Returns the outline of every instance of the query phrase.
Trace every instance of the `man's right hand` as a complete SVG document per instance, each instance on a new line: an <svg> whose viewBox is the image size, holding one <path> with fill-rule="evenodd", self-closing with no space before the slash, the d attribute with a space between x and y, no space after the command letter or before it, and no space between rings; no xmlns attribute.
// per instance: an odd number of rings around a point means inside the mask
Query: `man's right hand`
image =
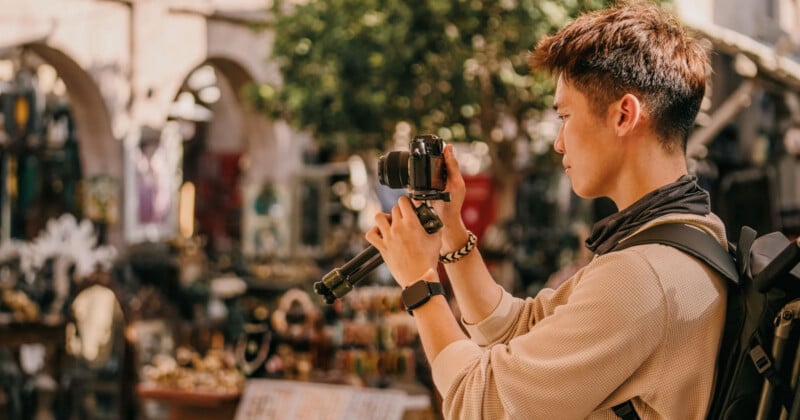
<svg viewBox="0 0 800 420"><path fill-rule="evenodd" d="M447 172L447 181L445 191L450 193L451 202L445 202L441 200L434 200L431 204L439 217L443 223L442 236L441 253L451 252L464 246L468 238L467 230L463 222L461 215L461 211L465 198L465 182L459 168L459 164L455 156L453 144L446 144L444 151L444 155Z"/></svg>

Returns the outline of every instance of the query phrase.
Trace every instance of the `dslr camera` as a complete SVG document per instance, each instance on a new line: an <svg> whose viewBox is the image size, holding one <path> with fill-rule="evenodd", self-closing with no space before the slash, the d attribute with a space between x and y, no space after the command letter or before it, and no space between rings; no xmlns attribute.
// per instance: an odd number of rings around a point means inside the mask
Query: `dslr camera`
<svg viewBox="0 0 800 420"><path fill-rule="evenodd" d="M378 177L381 184L395 189L404 188L409 189L409 197L415 200L422 201L437 200L450 201L450 194L445 192L447 177L446 167L443 153L444 149L443 141L437 135L428 134L415 136L409 143L409 151L393 151L379 157L378 166ZM416 207L417 214L423 227L430 233L437 231L441 226L441 222L430 207L426 205Z"/></svg>

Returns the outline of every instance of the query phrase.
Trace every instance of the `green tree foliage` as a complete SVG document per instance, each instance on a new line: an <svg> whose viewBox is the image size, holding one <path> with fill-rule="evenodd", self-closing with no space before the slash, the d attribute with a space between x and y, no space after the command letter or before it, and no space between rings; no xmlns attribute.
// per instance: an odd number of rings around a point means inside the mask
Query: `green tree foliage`
<svg viewBox="0 0 800 420"><path fill-rule="evenodd" d="M529 122L541 117L538 111L552 106L552 79L542 74L532 75L527 65L528 53L540 37L554 32L582 11L603 7L608 0L315 0L293 5L275 0L273 5L275 40L271 61L280 66L281 85L252 85L245 93L250 102L274 117L285 119L297 128L311 131L318 141L349 145L351 149L382 148L393 135L399 121L408 122L416 133L435 133L447 141L483 140L489 142L498 178L511 177L514 143L520 139L535 136Z"/></svg>

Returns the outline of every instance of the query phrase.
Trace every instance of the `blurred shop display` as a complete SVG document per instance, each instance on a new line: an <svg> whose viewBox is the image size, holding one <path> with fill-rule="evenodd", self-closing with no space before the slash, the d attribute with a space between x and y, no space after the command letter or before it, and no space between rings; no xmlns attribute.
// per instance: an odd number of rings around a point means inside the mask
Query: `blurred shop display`
<svg viewBox="0 0 800 420"><path fill-rule="evenodd" d="M210 347L205 350L182 346L160 353L156 352L140 367L143 377L137 393L142 402L159 402L167 406L167 412L187 414L199 410L215 410L225 419L237 406L244 390L256 387L259 378L330 384L347 385L350 389L389 388L402 395L422 395L429 403L422 408L430 408L430 379L419 359L416 326L402 308L398 288L367 286L355 291L332 306L320 306L307 292L294 287L278 295L276 300L244 295L240 303L244 310L243 323L236 337L228 340L224 326L212 333ZM239 410L249 410L240 406Z"/></svg>
<svg viewBox="0 0 800 420"><path fill-rule="evenodd" d="M3 241L11 238L28 239L35 237L49 219L68 213L78 216L82 213L82 198L80 189L82 173L74 121L63 86L53 68L39 60L33 55L23 51L14 62L15 70L12 80L0 81L0 109L3 115L0 119L0 153L1 161L0 180L2 187L0 221L0 229Z"/></svg>
<svg viewBox="0 0 800 420"><path fill-rule="evenodd" d="M8 411L19 418L29 418L56 410L78 415L82 418L114 418L127 408L128 399L124 387L130 378L123 373L127 354L124 333L124 317L121 305L124 299L118 296L109 274L117 257L116 248L98 244L98 236L93 224L86 219L79 222L70 214L64 214L57 219L48 220L45 229L31 241L5 241L0 249L0 271L2 275L0 307L0 344L4 350L11 351L6 366L20 365L11 376L4 376L2 392L11 398L6 400Z"/></svg>
<svg viewBox="0 0 800 420"><path fill-rule="evenodd" d="M109 272L117 255L116 249L110 246L97 244L98 239L92 224L84 218L79 224L71 214L65 214L57 219L51 219L43 231L31 241L7 241L0 248L0 263L3 280L2 284L3 288L4 315L10 317L7 321L26 322L38 321L51 317L60 317L64 315L66 303L72 293L74 287L98 272Z"/></svg>
<svg viewBox="0 0 800 420"><path fill-rule="evenodd" d="M182 139L175 124L169 126L164 130L155 130L146 126L131 132L124 142L125 191L125 239L132 243L165 241L177 236L178 192L181 181L180 163Z"/></svg>

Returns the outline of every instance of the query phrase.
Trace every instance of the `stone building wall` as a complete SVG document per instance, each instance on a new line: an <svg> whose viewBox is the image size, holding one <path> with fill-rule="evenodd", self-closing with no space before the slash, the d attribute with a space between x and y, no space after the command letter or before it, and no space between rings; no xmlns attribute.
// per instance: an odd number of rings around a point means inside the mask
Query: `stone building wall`
<svg viewBox="0 0 800 420"><path fill-rule="evenodd" d="M0 0L0 59L10 59L23 48L54 67L66 86L78 133L83 176L109 175L120 181L120 190L124 179L123 141L143 129L163 130L168 120L170 107L190 73L208 63L225 79L221 84L224 95L216 106L218 114L212 122L210 143L220 150L240 149L247 153L249 162L241 180L246 184L282 179L302 167L302 149L308 140L308 136L299 136L281 122L271 121L246 109L239 101L237 93L248 82L276 80L276 69L267 61L273 37L269 29L253 30L253 23L266 23L265 2L261 0L214 1L144 0ZM111 243L123 245L122 226L118 224L109 229L108 238Z"/></svg>

